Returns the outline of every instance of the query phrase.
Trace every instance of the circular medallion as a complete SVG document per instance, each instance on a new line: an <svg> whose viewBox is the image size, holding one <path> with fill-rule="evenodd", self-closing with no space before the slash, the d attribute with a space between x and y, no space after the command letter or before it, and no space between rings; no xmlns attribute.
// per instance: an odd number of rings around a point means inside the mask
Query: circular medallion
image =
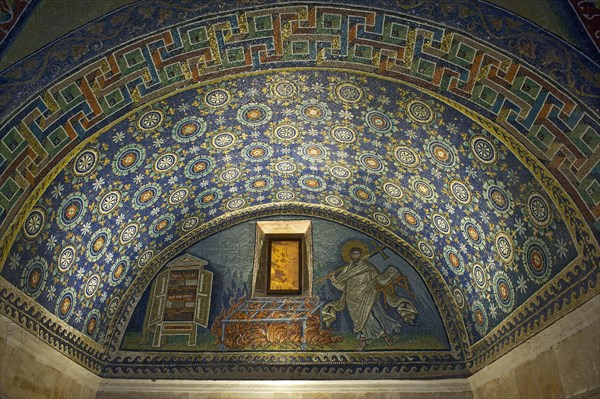
<svg viewBox="0 0 600 399"><path fill-rule="evenodd" d="M353 129L347 126L336 126L331 129L331 135L333 139L340 143L345 144L353 143L356 139L356 134Z"/></svg>
<svg viewBox="0 0 600 399"><path fill-rule="evenodd" d="M135 238L138 233L139 229L139 225L136 223L131 223L125 227L121 232L121 233L119 237L119 241L121 245L125 245L129 243Z"/></svg>
<svg viewBox="0 0 600 399"><path fill-rule="evenodd" d="M281 125L276 128L274 132L276 137L282 140L291 140L297 137L298 136L298 132L297 128L291 125Z"/></svg>
<svg viewBox="0 0 600 399"><path fill-rule="evenodd" d="M393 125L391 120L388 116L381 112L377 111L371 111L366 114L365 118L368 127L377 133L386 133L392 130Z"/></svg>
<svg viewBox="0 0 600 399"><path fill-rule="evenodd" d="M272 154L273 150L269 145L261 143L253 143L247 147L244 151L243 155L245 159L251 162L259 162L269 158Z"/></svg>
<svg viewBox="0 0 600 399"><path fill-rule="evenodd" d="M223 150L228 148L235 144L237 140L236 136L233 133L225 132L215 135L212 140L211 143L214 148L218 150Z"/></svg>
<svg viewBox="0 0 600 399"><path fill-rule="evenodd" d="M409 117L415 122L422 124L428 124L432 122L434 118L435 114L433 110L429 104L421 100L413 99L408 102L406 106L406 110Z"/></svg>
<svg viewBox="0 0 600 399"><path fill-rule="evenodd" d="M72 244L67 244L61 251L58 256L58 269L61 273L65 273L69 271L75 263L77 259L77 247Z"/></svg>
<svg viewBox="0 0 600 399"><path fill-rule="evenodd" d="M34 239L40 234L44 227L46 223L46 214L44 209L40 207L36 206L31 211L27 217L23 226L23 234L25 238L30 239Z"/></svg>
<svg viewBox="0 0 600 399"><path fill-rule="evenodd" d="M46 261L41 256L36 256L27 263L22 272L21 277L21 285L23 289L32 299L36 299L44 289L48 275L48 266Z"/></svg>
<svg viewBox="0 0 600 399"><path fill-rule="evenodd" d="M139 266L142 267L146 266L152 259L154 255L153 251L151 250L147 250L139 256L138 261Z"/></svg>
<svg viewBox="0 0 600 399"><path fill-rule="evenodd" d="M321 191L325 189L326 185L325 181L321 178L317 176L313 175L302 176L299 180L299 183L301 187L310 191Z"/></svg>
<svg viewBox="0 0 600 399"><path fill-rule="evenodd" d="M230 168L223 171L220 176L221 181L229 183L234 181L238 179L241 175L241 171L239 169L235 168Z"/></svg>
<svg viewBox="0 0 600 399"><path fill-rule="evenodd" d="M485 246L485 236L482 229L478 223L474 220L470 218L466 218L461 221L461 228L463 235L467 241L469 243L475 248L479 250L483 250Z"/></svg>
<svg viewBox="0 0 600 399"><path fill-rule="evenodd" d="M452 180L449 184L450 191L455 199L460 203L464 205L470 204L472 200L472 195L470 190L465 184L460 181L456 180Z"/></svg>
<svg viewBox="0 0 600 399"><path fill-rule="evenodd" d="M226 105L230 102L231 97L228 91L221 89L216 89L210 91L205 94L204 100L205 104L211 107L221 107Z"/></svg>
<svg viewBox="0 0 600 399"><path fill-rule="evenodd" d="M275 165L275 169L280 173L285 174L289 174L295 172L297 168L295 163L294 163L290 161L281 161Z"/></svg>
<svg viewBox="0 0 600 399"><path fill-rule="evenodd" d="M314 123L319 122L323 120L328 116L327 109L323 105L316 103L309 103L311 104L306 104L300 107L300 116L305 120L309 122Z"/></svg>
<svg viewBox="0 0 600 399"><path fill-rule="evenodd" d="M281 191L277 193L276 198L281 201L290 201L294 199L295 198L295 194L293 192L289 191Z"/></svg>
<svg viewBox="0 0 600 399"><path fill-rule="evenodd" d="M114 190L107 193L101 198L99 202L98 209L99 213L104 215L109 213L116 209L120 203L122 197L121 192L117 190Z"/></svg>
<svg viewBox="0 0 600 399"><path fill-rule="evenodd" d="M545 243L539 239L529 238L524 245L524 252L525 268L528 275L531 280L538 284L541 284L547 281L550 275L551 267L552 266L550 253Z"/></svg>
<svg viewBox="0 0 600 399"><path fill-rule="evenodd" d="M176 154L172 153L167 153L158 157L155 162L153 166L154 171L158 173L163 173L168 171L174 167L178 163L178 158Z"/></svg>
<svg viewBox="0 0 600 399"><path fill-rule="evenodd" d="M383 183L382 188L385 193L391 197L395 199L399 199L403 198L404 194L402 189L397 184L390 182L387 182Z"/></svg>
<svg viewBox="0 0 600 399"><path fill-rule="evenodd" d="M87 281L85 284L84 289L84 296L89 299L90 298L94 296L98 290L99 287L101 282L100 275L98 274L93 274Z"/></svg>
<svg viewBox="0 0 600 399"><path fill-rule="evenodd" d="M471 138L470 143L470 147L472 152L477 160L484 164L492 164L496 162L498 158L498 153L496 147L493 142L483 136L477 135Z"/></svg>
<svg viewBox="0 0 600 399"><path fill-rule="evenodd" d="M97 310L92 310L88 315L85 322L84 321L85 331L89 337L94 337L98 329L99 319L100 318L99 313Z"/></svg>
<svg viewBox="0 0 600 399"><path fill-rule="evenodd" d="M245 206L246 204L246 200L242 198L236 198L229 200L226 205L227 210L236 210L241 208Z"/></svg>
<svg viewBox="0 0 600 399"><path fill-rule="evenodd" d="M339 179L345 180L351 177L352 176L351 171L347 168L343 166L339 165L335 165L329 168L329 170L330 174L335 177Z"/></svg>
<svg viewBox="0 0 600 399"><path fill-rule="evenodd" d="M364 204L372 204L375 202L376 198L374 194L371 189L364 185L360 185L352 185L349 189L350 194L352 198Z"/></svg>
<svg viewBox="0 0 600 399"><path fill-rule="evenodd" d="M192 230L199 224L199 220L197 217L193 216L188 218L182 223L181 228L184 232L188 232Z"/></svg>
<svg viewBox="0 0 600 399"><path fill-rule="evenodd" d="M550 223L551 219L550 207L544 197L540 193L534 192L529 195L527 202L527 210L532 222L537 226L541 228L546 227Z"/></svg>
<svg viewBox="0 0 600 399"><path fill-rule="evenodd" d="M92 236L89 242L88 247L88 256L90 260L94 261L100 258L104 253L108 247L109 242L111 237L109 229L102 229L95 232Z"/></svg>
<svg viewBox="0 0 600 399"><path fill-rule="evenodd" d="M450 246L446 246L443 251L443 255L447 265L453 270L456 275L462 275L465 270L464 261L462 257L457 250Z"/></svg>
<svg viewBox="0 0 600 399"><path fill-rule="evenodd" d="M418 247L421 253L427 258L431 259L433 258L435 253L434 250L431 245L424 241L420 241L418 244Z"/></svg>
<svg viewBox="0 0 600 399"><path fill-rule="evenodd" d="M169 214L164 214L164 215L157 217L154 221L150 226L149 230L150 236L157 237L169 231L174 224L175 219L173 215Z"/></svg>
<svg viewBox="0 0 600 399"><path fill-rule="evenodd" d="M215 188L213 189L209 189L202 192L198 195L196 199L196 203L202 208L206 208L214 206L222 197L222 193L219 189Z"/></svg>
<svg viewBox="0 0 600 399"><path fill-rule="evenodd" d="M460 310L464 309L465 304L465 300L464 295L460 289L458 288L454 288L453 293L453 295L458 306Z"/></svg>
<svg viewBox="0 0 600 399"><path fill-rule="evenodd" d="M171 205L176 205L181 203L188 197L189 193L189 189L187 188L179 188L171 193L168 200Z"/></svg>
<svg viewBox="0 0 600 399"><path fill-rule="evenodd" d="M340 198L337 196L332 195L328 195L325 199L325 202L329 205L335 207L341 207L344 205L344 201Z"/></svg>
<svg viewBox="0 0 600 399"><path fill-rule="evenodd" d="M136 209L143 209L148 207L155 203L159 199L161 192L160 186L154 183L150 183L141 187L134 193L133 198L133 207Z"/></svg>
<svg viewBox="0 0 600 399"><path fill-rule="evenodd" d="M428 202L432 202L436 200L437 196L433 186L425 180L420 178L415 178L417 179L412 179L412 187L416 194L422 199Z"/></svg>
<svg viewBox="0 0 600 399"><path fill-rule="evenodd" d="M328 157L328 153L327 148L320 144L311 143L303 145L300 149L300 153L302 157L306 160L310 162L314 162L321 161Z"/></svg>
<svg viewBox="0 0 600 399"><path fill-rule="evenodd" d="M494 276L493 280L493 284L494 296L499 306L504 312L509 313L513 310L514 300L514 292L512 284L508 276L504 271L498 270Z"/></svg>
<svg viewBox="0 0 600 399"><path fill-rule="evenodd" d="M273 181L270 177L263 175L248 179L246 183L246 187L249 191L254 192L260 192L265 191L269 189L273 186Z"/></svg>
<svg viewBox="0 0 600 399"><path fill-rule="evenodd" d="M141 165L145 157L145 151L142 146L135 144L131 144L125 146L118 151L112 165L113 172L118 175L126 175L138 169Z"/></svg>
<svg viewBox="0 0 600 399"><path fill-rule="evenodd" d="M175 126L173 130L173 137L177 142L184 143L190 142L194 140L198 137L202 135L206 132L207 126L206 122L200 118L185 118L178 122Z"/></svg>
<svg viewBox="0 0 600 399"><path fill-rule="evenodd" d="M158 110L152 110L146 112L142 114L138 121L138 128L143 131L150 131L155 129L160 126L164 119L164 115L162 111Z"/></svg>
<svg viewBox="0 0 600 399"><path fill-rule="evenodd" d="M392 223L391 222L388 216L380 212L377 212L373 213L373 220L379 224L386 227L390 225Z"/></svg>
<svg viewBox="0 0 600 399"><path fill-rule="evenodd" d="M495 212L502 213L506 213L511 211L512 206L512 202L509 193L504 189L502 185L490 184L486 182L484 185L484 195L488 202L493 208Z"/></svg>
<svg viewBox="0 0 600 399"><path fill-rule="evenodd" d="M129 268L129 261L127 257L121 257L113 263L110 273L110 284L113 286L117 285L123 278L126 274Z"/></svg>
<svg viewBox="0 0 600 399"><path fill-rule="evenodd" d="M270 91L272 95L276 98L281 99L288 99L296 95L298 91L297 85L293 81L286 79L280 79L270 85Z"/></svg>
<svg viewBox="0 0 600 399"><path fill-rule="evenodd" d="M110 318L114 317L117 311L120 301L119 297L113 297L109 302L107 306L107 314L108 318Z"/></svg>
<svg viewBox="0 0 600 399"><path fill-rule="evenodd" d="M272 116L272 112L269 107L263 104L254 103L250 103L243 106L239 109L237 113L237 117L238 121L244 125L251 127L259 126L269 122Z"/></svg>
<svg viewBox="0 0 600 399"><path fill-rule="evenodd" d="M410 209L402 207L398 212L398 215L403 224L411 230L418 232L423 229L423 224L419 215Z"/></svg>
<svg viewBox="0 0 600 399"><path fill-rule="evenodd" d="M446 218L443 215L435 213L432 218L433 223L436 229L441 233L447 235L451 233L451 228L450 224Z"/></svg>
<svg viewBox="0 0 600 399"><path fill-rule="evenodd" d="M458 158L456 150L447 142L440 140L431 139L433 140L427 140L426 145L426 151L429 155L431 160L436 164L446 170L450 170L454 169L457 165L457 158Z"/></svg>
<svg viewBox="0 0 600 399"><path fill-rule="evenodd" d="M367 152L358 156L358 161L361 166L369 173L376 174L380 174L384 173L387 169L383 160L380 156L375 154L371 152Z"/></svg>
<svg viewBox="0 0 600 399"><path fill-rule="evenodd" d="M73 288L68 288L64 289L59 297L56 304L55 313L64 321L68 320L71 315L76 304L76 294Z"/></svg>
<svg viewBox="0 0 600 399"><path fill-rule="evenodd" d="M508 234L504 232L498 232L495 237L495 249L500 259L504 263L511 263L513 259L514 255L513 245L512 240Z"/></svg>
<svg viewBox="0 0 600 399"><path fill-rule="evenodd" d="M196 178L203 177L211 173L215 166L215 162L211 157L200 156L195 158L190 162L187 165L185 169L185 175L189 178Z"/></svg>
<svg viewBox="0 0 600 399"><path fill-rule="evenodd" d="M360 87L352 83L346 82L337 85L335 90L338 99L345 103L354 104L360 102L363 96L363 92Z"/></svg>
<svg viewBox="0 0 600 399"><path fill-rule="evenodd" d="M483 305L480 301L475 301L473 304L471 309L474 325L479 334L483 335L486 333L488 326L488 318L487 314Z"/></svg>
<svg viewBox="0 0 600 399"><path fill-rule="evenodd" d="M88 148L80 152L75 159L72 166L73 174L80 177L85 176L89 174L95 170L99 160L99 153L96 149Z"/></svg>
<svg viewBox="0 0 600 399"><path fill-rule="evenodd" d="M488 281L486 273L482 265L478 263L477 263L473 265L472 272L472 277L476 287L477 288L481 291L482 291L486 290L488 283Z"/></svg>
<svg viewBox="0 0 600 399"><path fill-rule="evenodd" d="M69 230L79 226L79 223L83 218L86 213L88 202L85 196L80 193L73 193L64 200L59 208L57 218L57 222L60 228L64 230Z"/></svg>
<svg viewBox="0 0 600 399"><path fill-rule="evenodd" d="M399 146L394 148L394 155L396 159L400 164L402 166L412 168L418 166L420 160L417 153L412 149L405 146Z"/></svg>

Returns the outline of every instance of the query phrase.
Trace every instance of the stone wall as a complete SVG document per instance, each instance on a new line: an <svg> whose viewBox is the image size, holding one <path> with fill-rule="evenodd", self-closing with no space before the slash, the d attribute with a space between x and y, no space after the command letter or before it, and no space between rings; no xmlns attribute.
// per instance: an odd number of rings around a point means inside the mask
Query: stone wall
<svg viewBox="0 0 600 399"><path fill-rule="evenodd" d="M103 380L96 399L130 399L134 397L141 399L172 399L277 399L281 398L324 399L458 399L473 399L467 379L447 380L397 381L386 380L372 381L199 381L175 381L159 380L155 382L131 380Z"/></svg>
<svg viewBox="0 0 600 399"><path fill-rule="evenodd" d="M474 399L507 398L600 398L600 296L597 296L493 363L476 373L468 379L472 388Z"/></svg>
<svg viewBox="0 0 600 399"><path fill-rule="evenodd" d="M101 378L61 354L4 316L0 315L0 398L5 399L70 398L94 398Z"/></svg>

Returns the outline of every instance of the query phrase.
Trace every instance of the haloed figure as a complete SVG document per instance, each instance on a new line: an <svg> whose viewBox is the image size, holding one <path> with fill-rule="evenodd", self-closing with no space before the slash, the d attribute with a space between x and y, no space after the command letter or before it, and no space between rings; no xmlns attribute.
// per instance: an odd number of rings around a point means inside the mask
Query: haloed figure
<svg viewBox="0 0 600 399"><path fill-rule="evenodd" d="M360 340L358 349L363 350L367 345L367 340L383 337L387 345L392 345L391 333L395 330L400 328L400 322L387 315L380 300L380 292L376 288L376 280L380 273L367 259L367 249L365 244L361 245L351 247L344 258L350 261L337 274L329 277L334 287L343 292L341 299L325 305L322 313L324 322L329 325L335 320L337 312L347 308L354 325L354 332L358 334Z"/></svg>

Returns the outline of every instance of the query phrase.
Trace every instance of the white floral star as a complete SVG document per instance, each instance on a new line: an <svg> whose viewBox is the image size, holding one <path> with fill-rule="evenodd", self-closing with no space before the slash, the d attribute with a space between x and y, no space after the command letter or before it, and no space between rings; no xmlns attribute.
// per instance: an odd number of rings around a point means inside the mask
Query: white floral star
<svg viewBox="0 0 600 399"><path fill-rule="evenodd" d="M517 282L517 290L522 293L525 293L527 289L527 286L526 281L523 276L519 276Z"/></svg>
<svg viewBox="0 0 600 399"><path fill-rule="evenodd" d="M97 191L101 189L105 183L105 179L103 177L99 177L94 181L93 186L94 190Z"/></svg>

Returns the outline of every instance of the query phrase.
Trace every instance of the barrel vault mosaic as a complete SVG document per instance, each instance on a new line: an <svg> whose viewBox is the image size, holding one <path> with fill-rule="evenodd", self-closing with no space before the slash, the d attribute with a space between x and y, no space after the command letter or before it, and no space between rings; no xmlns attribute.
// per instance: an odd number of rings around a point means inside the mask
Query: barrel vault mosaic
<svg viewBox="0 0 600 399"><path fill-rule="evenodd" d="M182 21L172 22L174 3L149 3L148 16L160 9L165 27L122 43L103 43L94 56L86 51L57 58L55 67L70 66L65 77L48 67L33 79L30 62L2 73L3 119L0 129L0 195L2 239L0 306L3 312L97 374L114 377L233 378L307 378L427 378L464 376L482 367L597 293L600 186L595 172L600 156L594 79L568 75L579 69L598 75L598 65L569 48L570 69L544 74L557 40L536 29L538 47L533 49L507 33L530 27L523 21L493 38L477 39L480 26L470 25L466 30L425 21L435 13L455 14L460 1L440 7L383 3L374 10L361 5L263 4L226 10L222 7L177 12ZM256 222L262 220L310 220L312 243L301 252L314 263L300 277L302 295L256 296ZM142 11L134 5L95 23L109 27ZM514 17L494 8L489 17L508 22ZM464 16L479 21L482 3ZM17 86L24 91L6 97Z"/></svg>

